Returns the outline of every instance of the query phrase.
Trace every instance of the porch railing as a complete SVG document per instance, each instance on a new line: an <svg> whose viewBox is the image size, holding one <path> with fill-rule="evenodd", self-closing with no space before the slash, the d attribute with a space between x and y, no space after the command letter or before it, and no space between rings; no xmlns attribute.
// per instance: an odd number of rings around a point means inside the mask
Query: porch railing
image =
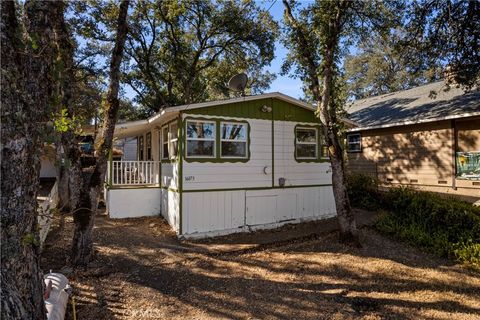
<svg viewBox="0 0 480 320"><path fill-rule="evenodd" d="M109 164L108 173L109 173L107 182L112 186L129 185L158 185L160 180L159 175L159 161L111 161Z"/></svg>

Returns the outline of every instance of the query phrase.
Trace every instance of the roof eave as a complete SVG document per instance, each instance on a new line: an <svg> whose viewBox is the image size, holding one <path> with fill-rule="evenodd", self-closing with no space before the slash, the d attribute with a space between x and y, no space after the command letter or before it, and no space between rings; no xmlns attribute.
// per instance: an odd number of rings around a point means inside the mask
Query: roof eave
<svg viewBox="0 0 480 320"><path fill-rule="evenodd" d="M480 111L478 112L471 112L457 115L453 115L428 119L410 120L399 122L380 125L370 126L361 127L361 126L353 128L347 130L347 132L353 132L370 130L388 128L400 126L411 125L424 123L440 121L471 117L480 116Z"/></svg>

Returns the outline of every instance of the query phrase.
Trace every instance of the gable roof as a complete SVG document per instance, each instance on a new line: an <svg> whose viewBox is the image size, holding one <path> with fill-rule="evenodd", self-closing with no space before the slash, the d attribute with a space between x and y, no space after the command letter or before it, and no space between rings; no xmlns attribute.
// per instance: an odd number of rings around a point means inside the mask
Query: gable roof
<svg viewBox="0 0 480 320"><path fill-rule="evenodd" d="M449 90L443 80L414 88L355 101L347 110L349 114L348 118L358 124L358 128L350 130L381 128L450 119L471 116L480 115L480 89L476 88L469 92L465 93L463 89L451 86Z"/></svg>

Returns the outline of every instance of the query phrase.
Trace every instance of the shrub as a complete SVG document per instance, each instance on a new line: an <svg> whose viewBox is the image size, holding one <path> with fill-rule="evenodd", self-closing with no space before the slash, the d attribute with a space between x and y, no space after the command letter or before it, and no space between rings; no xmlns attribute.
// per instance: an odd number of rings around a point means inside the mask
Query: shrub
<svg viewBox="0 0 480 320"><path fill-rule="evenodd" d="M463 262L468 262L480 268L480 208L466 202L450 197L428 192L422 192L407 188L393 188L384 194L384 204L389 212L380 215L376 223L376 228L382 232L402 239L412 244L426 248L435 253L442 256L453 257Z"/></svg>
<svg viewBox="0 0 480 320"><path fill-rule="evenodd" d="M382 208L382 197L379 190L378 185L378 181L374 178L368 175L362 174L352 174L347 177L348 181L347 188L350 201L352 206L368 210L376 210Z"/></svg>

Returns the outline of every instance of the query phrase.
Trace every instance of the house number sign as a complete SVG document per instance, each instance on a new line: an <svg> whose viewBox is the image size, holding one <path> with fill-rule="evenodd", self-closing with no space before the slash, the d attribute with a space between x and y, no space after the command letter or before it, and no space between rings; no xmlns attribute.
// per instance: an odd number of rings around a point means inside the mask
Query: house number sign
<svg viewBox="0 0 480 320"><path fill-rule="evenodd" d="M193 176L185 176L185 181L189 182L190 181L195 181L195 177Z"/></svg>

